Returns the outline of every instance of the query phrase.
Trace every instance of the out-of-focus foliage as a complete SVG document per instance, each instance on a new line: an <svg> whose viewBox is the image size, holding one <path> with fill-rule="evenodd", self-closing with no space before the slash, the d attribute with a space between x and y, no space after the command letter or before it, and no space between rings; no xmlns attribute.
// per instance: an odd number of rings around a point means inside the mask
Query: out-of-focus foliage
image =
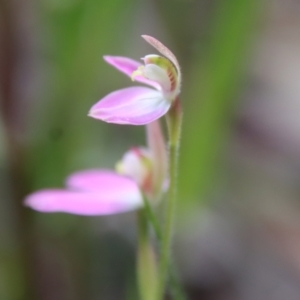
<svg viewBox="0 0 300 300"><path fill-rule="evenodd" d="M182 190L181 197L195 199L197 192L205 195L206 189L212 186L212 177L218 169L217 165L221 163L217 158L224 147L224 143L228 137L237 97L243 88L244 83L243 76L249 61L248 56L251 52L253 38L252 34L259 16L262 3L258 1L232 1L220 3L216 9L215 22L212 26L211 40L204 59L202 55L195 58L190 75L189 88L184 96L188 99L198 99L189 102L186 106L185 114L187 115L183 136L181 163L180 173L184 174L181 181Z"/></svg>

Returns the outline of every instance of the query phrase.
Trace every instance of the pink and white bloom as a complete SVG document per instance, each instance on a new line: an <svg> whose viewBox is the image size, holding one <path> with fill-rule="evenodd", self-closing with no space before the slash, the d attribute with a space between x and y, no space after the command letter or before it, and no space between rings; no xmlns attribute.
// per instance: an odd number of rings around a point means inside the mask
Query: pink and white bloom
<svg viewBox="0 0 300 300"><path fill-rule="evenodd" d="M66 179L66 189L46 189L35 192L27 196L25 200L25 205L30 207L35 210L46 213L62 212L67 213L81 215L107 215L125 212L137 209L143 206L143 201L141 192L136 182L132 179L126 176L122 176L115 172L110 170L101 170L95 169L93 170L86 170L74 173Z"/></svg>
<svg viewBox="0 0 300 300"><path fill-rule="evenodd" d="M167 170L168 172L168 161L166 147L159 121L154 121L146 126L147 134L147 140L148 148L139 147L133 148L129 151L125 153L121 161L117 163L116 168L119 173L128 176L136 181L145 195L153 202L154 201L160 200L162 194L168 187Z"/></svg>
<svg viewBox="0 0 300 300"><path fill-rule="evenodd" d="M177 60L173 53L165 46L160 42L154 38L146 35L141 36L164 56L154 55L146 55L143 59L144 65L137 61L126 57L116 56L104 56L104 60L136 81L150 86L153 88L138 86L130 87L112 92L95 104L89 111L89 116L106 122L119 124L142 125L148 124L166 114L170 108L180 92L181 78L180 68Z"/></svg>
<svg viewBox="0 0 300 300"><path fill-rule="evenodd" d="M165 186L167 170L167 161L164 141L158 121L148 125L148 131L149 148L137 147L132 149L125 154L122 159L117 165L117 171L96 169L80 171L72 174L66 179L66 189L46 189L35 192L27 196L25 200L25 204L35 210L46 213L62 212L80 215L107 215L120 213L135 210L143 207L143 193L150 199L157 199L162 192Z"/></svg>

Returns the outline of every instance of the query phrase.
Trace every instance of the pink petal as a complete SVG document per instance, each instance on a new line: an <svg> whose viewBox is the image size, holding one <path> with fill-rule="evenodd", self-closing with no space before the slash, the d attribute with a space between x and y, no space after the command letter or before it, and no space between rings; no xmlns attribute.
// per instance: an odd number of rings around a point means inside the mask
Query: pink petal
<svg viewBox="0 0 300 300"><path fill-rule="evenodd" d="M69 189L77 191L96 192L105 193L109 193L114 190L117 185L120 190L126 190L128 186L132 186L132 180L113 171L109 170L105 170L89 169L91 170L86 170L73 173L66 180L66 185Z"/></svg>
<svg viewBox="0 0 300 300"><path fill-rule="evenodd" d="M104 56L104 60L108 63L116 68L130 77L132 76L133 72L137 70L142 64L142 63L126 57L116 56ZM135 81L143 83L151 86L159 90L161 89L159 84L153 81L147 79L142 76L138 75L134 77Z"/></svg>
<svg viewBox="0 0 300 300"><path fill-rule="evenodd" d="M46 213L61 212L82 215L104 215L115 214L133 210L140 208L143 204L142 196L136 184L132 180L131 183L125 186L103 191L103 193L87 192L79 192L56 189L38 191L28 196L25 200L25 204L35 210Z"/></svg>
<svg viewBox="0 0 300 300"><path fill-rule="evenodd" d="M163 97L161 93L152 89L141 87L130 87L110 93L105 97L94 105L89 112L89 116L109 123L139 125L145 125L159 118L169 110L171 103Z"/></svg>

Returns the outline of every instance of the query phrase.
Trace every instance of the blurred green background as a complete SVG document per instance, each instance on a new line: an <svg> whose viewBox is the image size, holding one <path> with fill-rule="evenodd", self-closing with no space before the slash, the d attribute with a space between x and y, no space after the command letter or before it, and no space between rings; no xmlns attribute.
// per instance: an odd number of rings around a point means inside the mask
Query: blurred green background
<svg viewBox="0 0 300 300"><path fill-rule="evenodd" d="M41 188L63 186L64 179L70 172L90 168L113 168L115 163L130 146L145 144L144 128L106 124L87 117L88 109L108 92L134 84L127 78L102 60L104 54L127 56L136 59L155 52L139 35L144 34L152 35L168 46L177 56L183 71L182 100L184 119L179 172L179 200L177 210L177 232L175 240L175 258L189 299L214 300L300 299L300 121L300 35L300 3L295 0L161 0L23 0L0 0L0 225L0 300L138 299L135 278L136 231L134 213L113 216L88 218L63 214L40 214L23 207L22 202L26 194Z"/></svg>

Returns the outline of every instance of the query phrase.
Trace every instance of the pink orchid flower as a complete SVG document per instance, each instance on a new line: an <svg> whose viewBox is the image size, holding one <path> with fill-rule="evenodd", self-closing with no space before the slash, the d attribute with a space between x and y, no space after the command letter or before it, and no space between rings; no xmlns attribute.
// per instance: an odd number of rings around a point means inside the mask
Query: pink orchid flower
<svg viewBox="0 0 300 300"><path fill-rule="evenodd" d="M125 212L137 209L143 206L143 202L142 195L138 186L134 180L126 176L122 176L115 172L110 170L86 170L74 173L66 179L66 189L46 189L35 192L26 197L25 204L35 210L46 213L61 212L80 215L107 215Z"/></svg>
<svg viewBox="0 0 300 300"><path fill-rule="evenodd" d="M147 55L143 59L145 66L139 62L126 57L116 56L104 56L104 60L136 81L149 85L153 88L138 86L130 87L112 92L95 104L89 111L89 116L111 123L137 125L144 125L152 122L167 113L180 92L181 77L180 68L177 60L173 53L165 46L160 42L154 38L143 34L144 39L161 53L164 57L157 55Z"/></svg>
<svg viewBox="0 0 300 300"><path fill-rule="evenodd" d="M121 161L117 163L116 168L119 173L133 178L147 198L151 200L152 202L160 199L162 193L168 188L167 171L167 153L164 140L158 120L147 125L147 138L148 148L136 147L125 153Z"/></svg>
<svg viewBox="0 0 300 300"><path fill-rule="evenodd" d="M80 215L107 215L120 213L135 210L143 207L143 193L150 198L157 198L165 186L166 170L166 152L158 121L148 125L148 132L149 148L133 148L124 155L122 160L117 165L117 171L96 169L80 171L72 174L66 179L66 189L46 189L35 192L27 196L25 200L25 204L35 210L46 213L61 212Z"/></svg>

